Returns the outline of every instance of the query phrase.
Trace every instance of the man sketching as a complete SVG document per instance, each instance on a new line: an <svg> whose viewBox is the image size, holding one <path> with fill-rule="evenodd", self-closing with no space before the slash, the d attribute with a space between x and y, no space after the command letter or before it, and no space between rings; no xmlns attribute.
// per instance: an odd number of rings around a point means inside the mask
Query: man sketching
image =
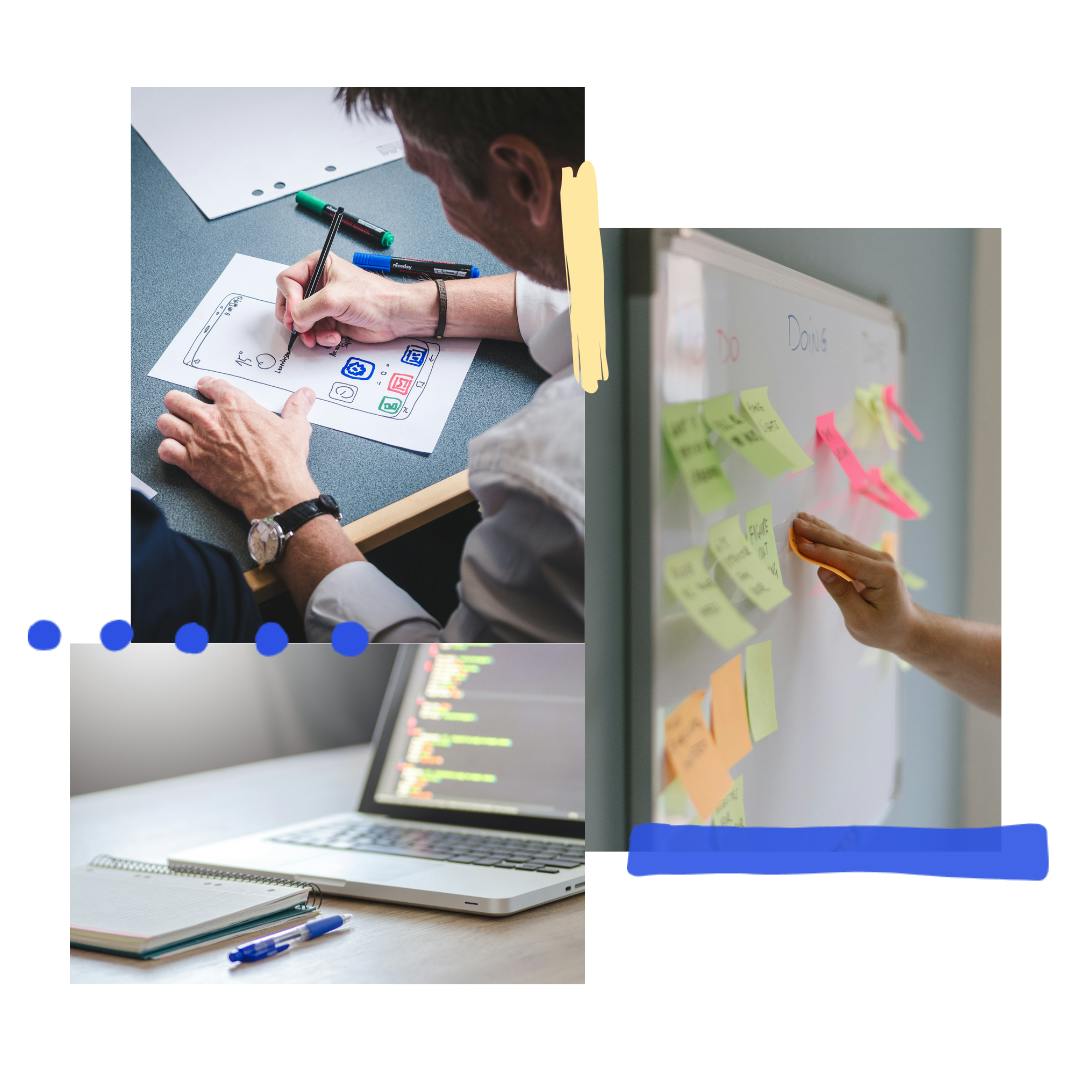
<svg viewBox="0 0 1080 1080"><path fill-rule="evenodd" d="M272 547L273 565L303 616L309 641L326 641L340 621L360 622L374 640L391 641L582 641L584 625L584 396L573 377L560 204L561 169L579 166L584 156L584 94L582 89L347 89L338 94L345 108L393 115L401 131L407 164L435 182L449 223L512 267L516 273L472 280L399 284L330 256L322 288L307 300L302 296L319 254L315 252L278 275L277 318L308 345L336 346L343 336L369 344L407 336L479 337L526 342L535 361L550 375L525 407L469 444L469 482L483 515L462 548L458 606L443 627L351 545L307 468L313 390L300 388L277 416L222 379L204 378L197 385L206 402L176 389L166 394L159 455L256 523L296 508L301 524L281 547ZM133 580L133 610L148 610L143 584ZM216 595L231 603L229 590L217 585Z"/></svg>

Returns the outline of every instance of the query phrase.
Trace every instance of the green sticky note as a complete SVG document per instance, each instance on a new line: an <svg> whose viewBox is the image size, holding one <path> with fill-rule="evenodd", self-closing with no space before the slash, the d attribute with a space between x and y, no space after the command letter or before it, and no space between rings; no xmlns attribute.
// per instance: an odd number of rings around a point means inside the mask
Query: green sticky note
<svg viewBox="0 0 1080 1080"><path fill-rule="evenodd" d="M760 387L742 391L741 396L741 405L746 415L771 446L785 458L792 471L800 471L811 466L813 462L792 435L769 401L767 387Z"/></svg>
<svg viewBox="0 0 1080 1080"><path fill-rule="evenodd" d="M706 424L721 437L725 443L747 460L751 465L768 478L774 478L790 470L791 466L785 457L776 450L741 412L736 405L733 394L725 394L706 400L702 405L702 411Z"/></svg>
<svg viewBox="0 0 1080 1080"><path fill-rule="evenodd" d="M771 611L791 594L779 579L773 576L765 562L757 556L741 530L737 515L715 524L709 531L709 547L716 559L738 587L762 611Z"/></svg>
<svg viewBox="0 0 1080 1080"><path fill-rule="evenodd" d="M690 803L689 795L681 781L677 778L659 793L659 815L663 822L671 824L692 821L695 815Z"/></svg>
<svg viewBox="0 0 1080 1080"><path fill-rule="evenodd" d="M711 820L712 825L746 827L744 799L744 777L740 775L735 778L731 789L715 811Z"/></svg>
<svg viewBox="0 0 1080 1080"><path fill-rule="evenodd" d="M766 503L747 512L745 517L746 527L746 538L757 556L768 568L773 577L783 586L783 583L772 521L771 504Z"/></svg>
<svg viewBox="0 0 1080 1080"><path fill-rule="evenodd" d="M881 430L890 449L899 450L900 440L898 434L893 424L891 415L885 404L883 397L884 387L880 384L875 384L870 387L869 398L871 411Z"/></svg>
<svg viewBox="0 0 1080 1080"><path fill-rule="evenodd" d="M755 634L755 629L738 611L716 585L705 565L703 548L691 548L666 558L664 566L665 582L696 624L716 643L726 649L733 649Z"/></svg>
<svg viewBox="0 0 1080 1080"><path fill-rule="evenodd" d="M917 591L926 587L927 583L925 579L911 571L901 569L902 578L909 589L913 591Z"/></svg>
<svg viewBox="0 0 1080 1080"><path fill-rule="evenodd" d="M925 517L931 509L931 505L899 471L893 464L887 464L880 467L881 475L884 480L916 513L920 518Z"/></svg>
<svg viewBox="0 0 1080 1080"><path fill-rule="evenodd" d="M730 504L734 498L734 491L721 465L718 455L709 442L707 429L696 402L664 406L662 417L662 424L665 438L698 510L704 515Z"/></svg>
<svg viewBox="0 0 1080 1080"><path fill-rule="evenodd" d="M747 706L751 732L756 743L777 730L777 722L772 661L772 641L765 641L748 646L745 655Z"/></svg>

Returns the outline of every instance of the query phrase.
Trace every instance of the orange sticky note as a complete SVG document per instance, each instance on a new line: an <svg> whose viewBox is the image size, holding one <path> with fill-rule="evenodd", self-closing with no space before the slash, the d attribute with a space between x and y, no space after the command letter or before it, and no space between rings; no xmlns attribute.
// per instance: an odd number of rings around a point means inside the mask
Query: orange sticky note
<svg viewBox="0 0 1080 1080"><path fill-rule="evenodd" d="M724 766L723 760L706 727L702 709L704 691L695 691L684 699L665 719L665 746L677 776L687 791L700 818L709 819L732 787L732 780Z"/></svg>
<svg viewBox="0 0 1080 1080"><path fill-rule="evenodd" d="M809 563L826 569L847 581L851 582L853 579L848 575L835 567L826 564L810 558L803 553L798 547L795 538L793 527L789 527L789 546L793 553L802 560Z"/></svg>
<svg viewBox="0 0 1080 1080"><path fill-rule="evenodd" d="M728 769L752 750L742 672L741 655L737 655L712 673L710 684L711 688L711 720L713 737L724 767Z"/></svg>

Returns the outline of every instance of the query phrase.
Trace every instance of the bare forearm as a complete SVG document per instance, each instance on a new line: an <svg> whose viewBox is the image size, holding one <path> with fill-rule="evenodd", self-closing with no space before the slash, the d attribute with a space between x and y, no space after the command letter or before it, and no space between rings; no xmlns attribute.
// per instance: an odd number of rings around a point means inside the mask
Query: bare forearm
<svg viewBox="0 0 1080 1080"><path fill-rule="evenodd" d="M363 561L363 556L347 538L339 523L332 517L324 515L301 527L287 543L284 555L277 565L277 570L289 591L295 605L302 617L312 593L325 576L338 567L348 562Z"/></svg>
<svg viewBox="0 0 1080 1080"><path fill-rule="evenodd" d="M446 282L447 310L446 337L484 338L515 341L521 341L516 310L515 274L510 274ZM438 319L437 289L433 281L406 286L396 321L401 336L427 336L433 333Z"/></svg>
<svg viewBox="0 0 1080 1080"><path fill-rule="evenodd" d="M946 616L917 607L918 617L909 642L904 648L895 650L898 655L977 707L999 715L1001 706L1001 627Z"/></svg>

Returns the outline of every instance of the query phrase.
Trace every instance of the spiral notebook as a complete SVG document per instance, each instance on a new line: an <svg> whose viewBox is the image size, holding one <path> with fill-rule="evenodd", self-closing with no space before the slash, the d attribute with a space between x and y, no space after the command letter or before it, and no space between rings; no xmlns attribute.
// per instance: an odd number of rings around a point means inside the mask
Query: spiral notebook
<svg viewBox="0 0 1080 1080"><path fill-rule="evenodd" d="M70 942L73 946L143 959L154 959L310 916L320 905L321 897L317 886L279 878L223 872L204 868L176 868L104 855L71 870Z"/></svg>

